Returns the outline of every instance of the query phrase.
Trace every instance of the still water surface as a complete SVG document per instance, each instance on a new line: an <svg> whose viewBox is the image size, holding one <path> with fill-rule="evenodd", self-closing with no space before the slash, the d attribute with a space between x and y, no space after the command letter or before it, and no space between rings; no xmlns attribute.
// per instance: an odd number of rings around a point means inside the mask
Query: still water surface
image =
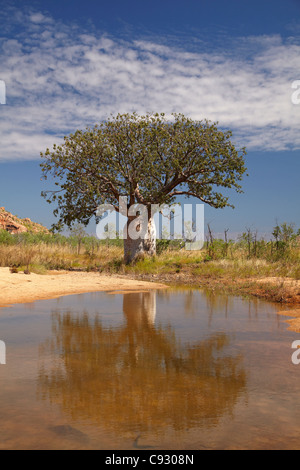
<svg viewBox="0 0 300 470"><path fill-rule="evenodd" d="M0 365L0 420L1 426L0 449L184 449L300 449L300 366L293 365L291 359L291 343L300 336L287 330L286 318L277 314L278 307L258 300L246 300L193 290L171 290L120 294L102 293L84 294L11 307L0 310L0 340L5 341L7 349L7 365Z"/></svg>

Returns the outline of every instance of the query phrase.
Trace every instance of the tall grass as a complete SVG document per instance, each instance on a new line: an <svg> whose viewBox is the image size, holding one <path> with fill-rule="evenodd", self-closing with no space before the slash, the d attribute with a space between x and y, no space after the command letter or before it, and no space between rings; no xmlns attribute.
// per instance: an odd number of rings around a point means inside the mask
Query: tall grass
<svg viewBox="0 0 300 470"><path fill-rule="evenodd" d="M192 254L183 251L175 255L172 251L167 250L161 255L151 258L147 258L140 260L135 264L130 266L126 266L122 269L126 272L137 274L176 274L189 275L191 282L193 277L210 279L222 278L230 280L254 278L275 277L287 277L300 280L300 263L290 260L283 260L271 261L260 259L248 259L244 257L231 259L223 259L207 260L207 250Z"/></svg>
<svg viewBox="0 0 300 470"><path fill-rule="evenodd" d="M14 266L21 269L25 268L29 268L33 271L43 272L45 270L75 269L94 270L102 270L108 261L121 258L123 250L120 241L116 240L111 240L108 242L87 236L80 240L80 247L76 237L67 237L60 235L52 235L23 233L19 235L12 235L2 230L0 233L0 266Z"/></svg>
<svg viewBox="0 0 300 470"><path fill-rule="evenodd" d="M49 270L77 270L113 272L136 274L185 274L199 278L224 278L228 279L270 277L289 277L295 279L300 279L300 247L296 239L279 243L253 239L250 243L246 237L237 241L209 240L201 251L186 251L179 242L162 243L158 240L158 254L150 258L146 257L129 266L125 266L123 262L123 246L121 240L99 240L94 237L88 236L78 239L74 236L67 237L62 235L24 233L19 235L12 235L0 229L0 267L14 266L19 269L28 269L33 272L43 273Z"/></svg>

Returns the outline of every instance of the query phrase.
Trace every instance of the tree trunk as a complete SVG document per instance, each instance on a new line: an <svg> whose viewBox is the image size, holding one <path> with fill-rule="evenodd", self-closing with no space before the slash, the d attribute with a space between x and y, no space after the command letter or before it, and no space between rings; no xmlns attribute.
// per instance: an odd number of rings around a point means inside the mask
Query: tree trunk
<svg viewBox="0 0 300 470"><path fill-rule="evenodd" d="M135 219L129 218L124 230L127 236L126 239L124 235L124 260L126 264L130 264L138 258L142 258L145 256L152 256L156 254L156 228L153 219L150 218L148 221L147 230L147 238L143 238L139 237L135 239L130 238L128 231L129 224Z"/></svg>

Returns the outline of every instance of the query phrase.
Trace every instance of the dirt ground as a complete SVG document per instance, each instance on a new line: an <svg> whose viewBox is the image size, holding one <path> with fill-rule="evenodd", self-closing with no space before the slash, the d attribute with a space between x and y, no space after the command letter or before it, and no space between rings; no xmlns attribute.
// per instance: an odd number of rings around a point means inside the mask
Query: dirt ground
<svg viewBox="0 0 300 470"><path fill-rule="evenodd" d="M32 302L37 300L54 298L62 296L83 293L101 291L120 291L124 292L135 291L147 291L153 289L167 288L167 286L161 283L138 280L128 279L121 276L114 275L112 276L95 273L59 271L54 271L49 274L43 275L18 273L12 274L8 268L0 268L0 308L11 304Z"/></svg>
<svg viewBox="0 0 300 470"><path fill-rule="evenodd" d="M285 316L293 317L287 320L286 320L289 325L288 329L295 332L300 333L300 280L288 279L278 279L280 278L273 278L261 279L257 281L263 286L266 282L269 286L274 286L274 288L277 292L277 296L282 297L282 304L286 303L290 308L283 311L281 309L278 313Z"/></svg>
<svg viewBox="0 0 300 470"><path fill-rule="evenodd" d="M200 279L196 283L194 279L186 278L180 280L181 276L161 276L157 275L145 278L132 278L119 275L111 275L95 273L60 271L53 271L45 275L31 274L26 276L23 272L12 274L9 268L0 268L0 307L6 306L18 303L25 303L68 295L99 291L124 292L145 291L169 287L164 282L171 284L178 283L197 287L218 288L220 283L224 285L229 281L211 282L207 283ZM300 332L300 281L296 280L271 277L259 279L235 281L235 289L232 293L248 294L287 305L287 310L277 312L292 318L287 320L290 330Z"/></svg>
<svg viewBox="0 0 300 470"><path fill-rule="evenodd" d="M300 333L300 280L285 278L273 277L259 278L231 279L227 277L205 278L190 275L185 273L173 274L168 274L148 275L138 275L134 278L145 280L152 280L156 282L165 282L172 285L191 286L199 288L203 288L226 294L246 296L249 297L257 297L281 305L286 305L287 310L278 309L278 313L293 318L286 320L289 325L289 329Z"/></svg>

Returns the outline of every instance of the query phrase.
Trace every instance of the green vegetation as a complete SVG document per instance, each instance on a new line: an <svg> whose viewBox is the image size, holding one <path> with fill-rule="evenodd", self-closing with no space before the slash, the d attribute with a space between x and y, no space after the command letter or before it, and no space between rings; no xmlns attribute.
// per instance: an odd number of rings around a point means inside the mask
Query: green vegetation
<svg viewBox="0 0 300 470"><path fill-rule="evenodd" d="M29 269L31 272L44 273L48 270L70 270L74 269L83 270L102 270L105 263L109 260L121 257L122 251L122 241L118 240L101 240L83 233L70 234L70 236L65 236L60 234L24 233L13 235L3 230L0 230L0 266L6 266L15 267L19 270Z"/></svg>
<svg viewBox="0 0 300 470"><path fill-rule="evenodd" d="M180 196L194 197L215 208L234 207L229 202L229 196L223 194L224 190L232 189L241 194L242 188L240 184L246 171L244 158L246 154L245 148L237 149L231 141L232 131L221 132L215 123L207 121L195 121L180 114L173 114L173 120L168 119L164 114L149 114L142 116L135 114L120 114L85 131L79 130L65 137L62 145L53 145L53 151L47 150L40 155L43 159L41 166L44 180L54 179L57 190L43 191L42 195L46 198L47 202L57 204L54 215L59 216L57 228L65 225L69 227L78 222L87 225L91 219L102 215L99 205L108 204L111 210L128 214L127 235L124 245L124 259L127 264L144 254L152 255L156 254L156 239L153 227L153 206L170 205ZM139 230L148 236L141 239L131 238L130 224L136 220L140 207L133 210L136 203L144 207L143 221L139 223Z"/></svg>
<svg viewBox="0 0 300 470"><path fill-rule="evenodd" d="M158 240L157 255L141 257L130 265L126 265L123 260L123 240L99 240L95 237L87 235L81 227L76 227L68 237L60 234L28 233L12 235L5 231L0 231L0 266L9 266L22 270L27 269L33 272L44 274L48 270L76 270L93 271L139 275L153 275L163 277L169 275L176 275L181 278L187 277L189 282L204 280L223 279L232 280L271 277L286 277L298 280L300 276L300 247L299 238L300 232L295 230L293 225L283 224L274 228L272 241L258 239L257 233L248 229L236 241L227 238L227 232L223 240L215 239L210 228L204 248L200 251L186 251L181 241Z"/></svg>

